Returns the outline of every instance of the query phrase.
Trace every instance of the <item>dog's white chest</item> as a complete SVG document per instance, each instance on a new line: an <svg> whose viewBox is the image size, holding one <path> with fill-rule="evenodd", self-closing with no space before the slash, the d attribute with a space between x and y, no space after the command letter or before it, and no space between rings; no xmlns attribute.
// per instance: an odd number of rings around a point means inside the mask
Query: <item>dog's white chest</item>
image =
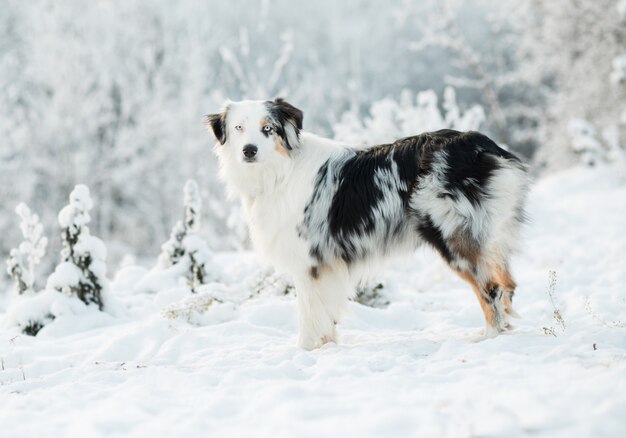
<svg viewBox="0 0 626 438"><path fill-rule="evenodd" d="M302 207L299 202L289 202L290 198L277 194L274 196L260 197L253 200L244 202L244 207L250 232L251 239L256 250L260 253L279 270L291 271L294 266L301 267L303 263L307 263L308 257L308 248L305 242L298 236L297 225L302 219Z"/></svg>

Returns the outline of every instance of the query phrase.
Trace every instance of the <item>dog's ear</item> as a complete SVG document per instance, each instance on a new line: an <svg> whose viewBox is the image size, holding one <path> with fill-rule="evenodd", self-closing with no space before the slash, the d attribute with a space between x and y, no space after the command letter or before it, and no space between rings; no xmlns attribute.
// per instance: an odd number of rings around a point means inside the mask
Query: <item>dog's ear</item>
<svg viewBox="0 0 626 438"><path fill-rule="evenodd" d="M277 98L273 101L268 101L268 108L271 115L278 125L277 130L277 134L281 136L287 149L291 150L299 145L299 139L300 131L303 126L303 112L281 98Z"/></svg>
<svg viewBox="0 0 626 438"><path fill-rule="evenodd" d="M215 137L220 143L221 145L225 144L227 136L226 121L226 109L220 113L205 115L205 121L206 125L211 128Z"/></svg>

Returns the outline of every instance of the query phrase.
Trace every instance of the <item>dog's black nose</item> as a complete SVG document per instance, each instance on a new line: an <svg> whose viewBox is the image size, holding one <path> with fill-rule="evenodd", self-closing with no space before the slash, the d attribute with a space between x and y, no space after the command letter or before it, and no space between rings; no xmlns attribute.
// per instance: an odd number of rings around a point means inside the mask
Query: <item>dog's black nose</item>
<svg viewBox="0 0 626 438"><path fill-rule="evenodd" d="M258 150L257 146L250 144L246 144L243 149L243 153L246 158L250 159L255 157L258 151Z"/></svg>

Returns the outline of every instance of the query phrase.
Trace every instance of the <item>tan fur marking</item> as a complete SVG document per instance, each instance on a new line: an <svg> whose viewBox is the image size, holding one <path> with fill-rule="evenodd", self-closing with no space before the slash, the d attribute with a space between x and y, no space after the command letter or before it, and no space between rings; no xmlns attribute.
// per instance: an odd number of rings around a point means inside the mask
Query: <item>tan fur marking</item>
<svg viewBox="0 0 626 438"><path fill-rule="evenodd" d="M287 156L288 152L288 151L285 147L280 137L276 136L275 139L275 151L282 155Z"/></svg>
<svg viewBox="0 0 626 438"><path fill-rule="evenodd" d="M513 290L516 288L516 284L511 275L507 267L504 268L500 267L495 269L494 270L494 276L497 282L502 289L507 290Z"/></svg>
<svg viewBox="0 0 626 438"><path fill-rule="evenodd" d="M451 235L447 242L450 248L459 255L468 261L474 266L477 264L480 254L480 244L467 232L462 229L457 229Z"/></svg>
<svg viewBox="0 0 626 438"><path fill-rule="evenodd" d="M487 324L492 327L496 327L495 315L492 303L489 303L486 299L482 289L479 284L476 280L469 272L465 271L456 270L455 272L463 279L468 282L471 286L478 300L484 315L484 318Z"/></svg>
<svg viewBox="0 0 626 438"><path fill-rule="evenodd" d="M493 270L493 276L501 289L503 290L502 298L502 302L505 313L510 314L515 314L512 308L512 304L511 299L513 293L516 287L516 284L511 275L507 267L498 267Z"/></svg>

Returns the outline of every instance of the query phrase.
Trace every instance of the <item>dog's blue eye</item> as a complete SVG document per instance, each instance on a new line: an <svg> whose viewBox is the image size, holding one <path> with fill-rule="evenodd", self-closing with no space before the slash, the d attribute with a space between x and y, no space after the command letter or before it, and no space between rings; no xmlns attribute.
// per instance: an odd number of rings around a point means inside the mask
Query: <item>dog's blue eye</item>
<svg viewBox="0 0 626 438"><path fill-rule="evenodd" d="M243 128L242 125L237 125L233 128L238 131L242 131Z"/></svg>
<svg viewBox="0 0 626 438"><path fill-rule="evenodd" d="M266 125L263 127L263 131L267 133L271 132L273 129L271 125Z"/></svg>

